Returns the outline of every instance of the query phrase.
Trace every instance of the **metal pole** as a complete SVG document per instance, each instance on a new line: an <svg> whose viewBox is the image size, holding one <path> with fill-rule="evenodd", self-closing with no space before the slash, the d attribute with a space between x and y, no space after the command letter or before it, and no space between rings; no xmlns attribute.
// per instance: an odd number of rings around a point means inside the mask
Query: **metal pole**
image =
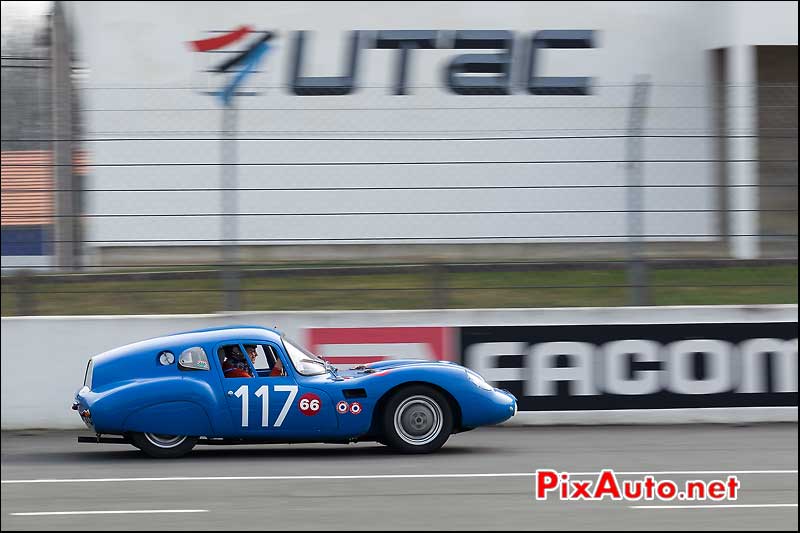
<svg viewBox="0 0 800 533"><path fill-rule="evenodd" d="M726 51L727 91L728 159L727 166L729 184L733 186L728 188L730 229L731 233L731 254L738 259L754 259L759 257L759 195L758 140L755 135L758 131L758 80L756 46L742 45L729 47Z"/></svg>
<svg viewBox="0 0 800 533"><path fill-rule="evenodd" d="M26 270L20 270L14 277L14 284L17 291L16 298L16 316L32 316L36 314L36 296L33 285L34 281L33 274Z"/></svg>
<svg viewBox="0 0 800 533"><path fill-rule="evenodd" d="M448 298L446 280L447 269L446 265L435 263L430 264L431 284L431 309L446 309L448 306Z"/></svg>
<svg viewBox="0 0 800 533"><path fill-rule="evenodd" d="M643 249L644 231L643 194L643 171L641 163L642 157L642 131L644 124L648 93L650 86L649 77L640 75L634 85L632 104L629 118L627 142L627 207L628 259L628 281L631 305L640 306L649 304L648 283L648 274Z"/></svg>
<svg viewBox="0 0 800 533"><path fill-rule="evenodd" d="M238 189L237 164L238 160L236 134L237 128L237 112L234 99L222 109L221 183L222 193L222 214L229 214L234 215L221 217L223 243L222 248L224 265L222 271L224 295L224 307L226 311L235 311L240 309L240 283L238 237Z"/></svg>
<svg viewBox="0 0 800 533"><path fill-rule="evenodd" d="M74 270L77 265L75 251L78 245L75 232L76 224L74 194L70 192L73 188L73 171L72 162L73 146L71 68L69 42L62 2L55 2L51 23L51 53L52 107L53 154L53 187L59 191L54 193L54 202L56 217L54 222L55 234L55 249L56 263L64 270Z"/></svg>

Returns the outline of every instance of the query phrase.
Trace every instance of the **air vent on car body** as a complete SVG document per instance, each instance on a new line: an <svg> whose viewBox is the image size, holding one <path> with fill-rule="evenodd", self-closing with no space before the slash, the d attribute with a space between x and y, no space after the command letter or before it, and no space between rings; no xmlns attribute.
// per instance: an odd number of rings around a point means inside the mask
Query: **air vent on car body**
<svg viewBox="0 0 800 533"><path fill-rule="evenodd" d="M347 399L360 398L366 398L367 396L365 389L361 388L354 389L347 389L343 390L344 397Z"/></svg>

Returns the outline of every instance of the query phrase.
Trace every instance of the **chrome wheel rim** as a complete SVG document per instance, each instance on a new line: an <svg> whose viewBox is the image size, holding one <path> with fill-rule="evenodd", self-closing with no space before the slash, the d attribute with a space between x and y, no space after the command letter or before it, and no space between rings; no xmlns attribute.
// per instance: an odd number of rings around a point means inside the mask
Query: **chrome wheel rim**
<svg viewBox="0 0 800 533"><path fill-rule="evenodd" d="M407 398L396 408L394 416L394 428L400 438L406 443L417 446L425 445L436 439L440 434L443 424L443 413L437 402L426 396L417 395Z"/></svg>
<svg viewBox="0 0 800 533"><path fill-rule="evenodd" d="M157 447L167 449L176 447L185 441L187 437L183 436L170 435L150 433L144 433L145 438L152 444Z"/></svg>

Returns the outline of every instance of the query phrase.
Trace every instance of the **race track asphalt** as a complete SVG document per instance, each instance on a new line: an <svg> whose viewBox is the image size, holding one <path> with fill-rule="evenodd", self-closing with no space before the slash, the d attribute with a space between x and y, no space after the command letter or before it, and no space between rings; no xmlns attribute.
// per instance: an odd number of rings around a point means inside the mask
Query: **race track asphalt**
<svg viewBox="0 0 800 533"><path fill-rule="evenodd" d="M422 456L400 456L378 444L320 445L197 446L190 456L176 460L152 460L130 446L76 443L78 432L48 431L2 432L2 530L310 530L415 530L468 529L472 530L589 529L616 530L645 529L790 529L798 529L798 431L796 423L741 426L719 425L568 427L490 427L453 436L439 453ZM684 505L689 502L560 501L554 497L539 502L533 498L533 472L538 468L590 474L610 467L621 473L619 479L639 479L652 472L657 480L724 479L736 471L741 485L738 501L719 502L737 507L657 509L632 508L637 505ZM19 514L24 513L83 513L89 511L115 514ZM574 475L576 479L596 479L595 474ZM692 504L718 505L709 501Z"/></svg>

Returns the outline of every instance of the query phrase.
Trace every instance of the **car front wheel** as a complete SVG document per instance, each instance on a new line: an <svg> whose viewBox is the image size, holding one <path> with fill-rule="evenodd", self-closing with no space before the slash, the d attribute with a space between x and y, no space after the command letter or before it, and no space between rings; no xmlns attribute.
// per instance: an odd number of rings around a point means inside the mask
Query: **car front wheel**
<svg viewBox="0 0 800 533"><path fill-rule="evenodd" d="M198 440L194 437L179 435L171 435L152 433L130 433L130 439L134 445L148 455L155 458L174 458L182 456L190 452Z"/></svg>
<svg viewBox="0 0 800 533"><path fill-rule="evenodd" d="M387 445L406 453L429 453L437 450L448 440L453 428L453 419L452 410L446 397L439 391L431 387L421 385L403 388L392 396L387 403L383 416L383 439Z"/></svg>

